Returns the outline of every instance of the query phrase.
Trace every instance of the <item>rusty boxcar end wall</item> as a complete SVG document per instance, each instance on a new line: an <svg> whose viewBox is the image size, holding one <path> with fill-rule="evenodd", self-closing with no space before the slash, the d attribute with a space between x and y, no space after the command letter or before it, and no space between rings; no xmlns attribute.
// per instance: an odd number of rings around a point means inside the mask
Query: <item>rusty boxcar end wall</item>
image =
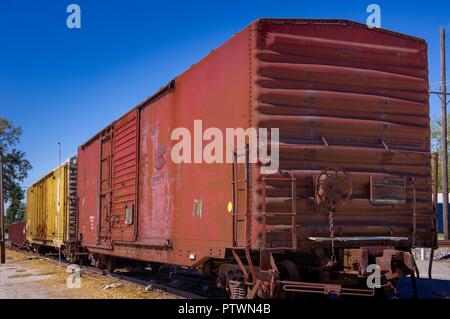
<svg viewBox="0 0 450 319"><path fill-rule="evenodd" d="M11 244L16 247L23 247L25 243L26 239L25 234L25 229L26 223L24 222L19 222L15 223L11 223L9 226L8 231L8 238Z"/></svg>
<svg viewBox="0 0 450 319"><path fill-rule="evenodd" d="M193 132L194 119L202 119L203 127L234 128L263 127L280 129L280 169L293 175L296 182L297 250L307 249L316 244L311 238L329 237L327 214L317 211L314 202L314 179L326 167L338 166L350 173L354 187L350 202L335 213L336 236L355 239L339 244L348 247L367 245L390 245L407 248L414 244L426 247L433 245L434 225L432 221L428 77L426 44L423 40L347 21L333 20L263 19L253 23L174 80L170 85L113 123L78 149L79 169L78 179L79 231L83 246L91 252L133 259L194 266L199 265L209 258L224 258L228 248L243 244L247 235L252 249L261 248L262 183L258 165L251 165L248 194L237 193L234 203L242 214L249 210L252 220L248 228L234 221L227 208L232 198L231 165L226 163L175 164L170 158L172 130L180 126ZM400 178L405 181L405 204L373 204L370 192L373 178ZM268 181L266 199L267 212L290 212L292 191L289 184ZM286 233L271 234L268 243L280 245L287 241ZM269 224L282 224L290 222L280 218L267 220ZM363 241L365 237L381 239L369 242ZM389 238L402 239L392 243ZM239 163L241 173L246 168Z"/></svg>
<svg viewBox="0 0 450 319"><path fill-rule="evenodd" d="M431 194L431 167L427 48L426 41L383 30L373 30L356 23L337 21L295 21L291 23L282 20L255 23L252 28L259 30L252 51L252 66L253 70L252 103L254 110L252 126L280 129L280 170L293 174L296 180L296 204L299 246L304 246L314 237L330 237L326 212L318 212L314 200L314 179L323 169L336 166L350 173L353 184L351 201L337 210L334 220L337 237L351 238L366 237L403 238L403 242L394 245L432 247L434 230ZM376 203L371 199L374 179L405 180L405 203ZM267 182L266 212L291 211L289 184ZM253 211L261 211L261 196L258 170L254 168L253 191ZM252 246L260 246L260 221L255 219L252 229ZM287 241L281 233L271 233L270 242ZM268 223L279 224L284 222L271 218ZM369 244L359 240L356 245ZM341 244L349 246L348 241Z"/></svg>

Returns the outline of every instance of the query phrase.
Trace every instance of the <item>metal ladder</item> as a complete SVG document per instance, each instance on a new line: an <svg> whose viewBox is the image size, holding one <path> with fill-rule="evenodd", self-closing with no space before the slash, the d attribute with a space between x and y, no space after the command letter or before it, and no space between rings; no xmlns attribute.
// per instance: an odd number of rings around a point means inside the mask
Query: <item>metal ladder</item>
<svg viewBox="0 0 450 319"><path fill-rule="evenodd" d="M252 259L250 251L251 243L251 222L250 195L249 189L250 177L249 152L248 145L246 145L245 152L245 167L244 178L239 179L239 174L237 158L238 156L237 151L233 151L232 174L232 228L232 237L233 245L232 252L234 257L241 269L244 275L244 282L247 284L253 284L256 278L256 271ZM245 212L240 212L238 194L241 192L245 192ZM239 241L238 230L238 225L244 223L244 237L241 244ZM245 252L245 258L249 267L247 268L241 258L240 253Z"/></svg>
<svg viewBox="0 0 450 319"><path fill-rule="evenodd" d="M284 177L276 177L264 176L261 178L262 186L262 210L261 214L262 218L262 240L259 253L259 271L265 272L269 272L273 271L273 258L270 251L281 250L297 251L297 222L296 199L296 179L292 174L286 173L290 176ZM245 154L245 173L243 178L239 178L239 173L237 159L238 155L236 151L233 153L232 172L232 223L233 227L232 232L233 247L232 252L244 275L244 282L247 284L255 284L257 268L252 260L252 255L250 251L251 245L251 233L252 213L250 207L250 193L249 189L250 177L249 152L247 144ZM283 212L267 212L266 205L266 182L269 180L288 181L291 186L291 212L287 213ZM267 233L274 231L282 231L287 230L291 235L291 246L274 246L268 247L267 238ZM291 216L291 225L267 225L267 216ZM245 212L240 212L238 196L240 192L245 192ZM239 239L238 225L244 223L244 239ZM244 263L243 258L247 259L248 269ZM245 258L241 253L245 253Z"/></svg>
<svg viewBox="0 0 450 319"><path fill-rule="evenodd" d="M288 177L278 177L262 176L262 213L261 211L262 218L262 241L261 246L263 250L273 251L274 250L284 250L297 251L297 228L296 189L296 179L290 172ZM271 212L267 211L266 198L267 200L267 181L273 181L290 182L291 186L291 212ZM282 232L284 231L289 232L291 236L291 246L276 246L272 245L268 246L267 234L271 232ZM267 225L267 216L273 217L276 216L291 216L291 224L287 225L283 224Z"/></svg>
<svg viewBox="0 0 450 319"><path fill-rule="evenodd" d="M284 250L297 251L297 228L296 189L296 178L290 173L286 173L288 177L278 177L264 176L261 178L262 184L262 238L261 249L270 251L277 250ZM237 156L236 152L233 153L232 174L232 196L233 240L233 247L237 249L244 249L250 247L251 226L251 212L249 208L250 198L249 188L250 170L248 159L249 159L248 146L247 144L245 156L245 174L244 178L239 179L238 164L236 160ZM267 212L266 199L267 195L266 186L266 181L276 181L289 182L291 186L291 212ZM288 230L291 235L291 246L274 246L268 247L267 234L271 232L279 232ZM291 225L267 225L267 216L291 216ZM238 197L239 192L245 192L246 198L246 212L239 212ZM244 236L243 245L239 245L238 230L238 225L244 222Z"/></svg>
<svg viewBox="0 0 450 319"><path fill-rule="evenodd" d="M245 249L250 247L250 242L251 212L249 206L250 201L249 184L249 161L248 144L245 150L245 167L244 178L239 179L239 172L238 168L239 164L237 161L238 156L237 151L233 151L232 174L232 203L233 247L237 249ZM245 192L245 212L240 212L239 205L239 192ZM243 245L239 245L238 230L238 226L240 223L244 223L244 234Z"/></svg>
<svg viewBox="0 0 450 319"><path fill-rule="evenodd" d="M72 158L68 164L68 226L69 240L76 240L77 238L77 158Z"/></svg>

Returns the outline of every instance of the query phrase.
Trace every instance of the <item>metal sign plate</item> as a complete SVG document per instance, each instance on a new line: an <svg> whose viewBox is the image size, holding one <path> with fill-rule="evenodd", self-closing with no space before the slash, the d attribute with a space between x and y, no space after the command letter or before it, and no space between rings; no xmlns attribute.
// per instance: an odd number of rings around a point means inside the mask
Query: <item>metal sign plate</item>
<svg viewBox="0 0 450 319"><path fill-rule="evenodd" d="M406 183L404 178L392 177L382 177L370 176L370 203L377 205L382 205L405 204L406 202Z"/></svg>

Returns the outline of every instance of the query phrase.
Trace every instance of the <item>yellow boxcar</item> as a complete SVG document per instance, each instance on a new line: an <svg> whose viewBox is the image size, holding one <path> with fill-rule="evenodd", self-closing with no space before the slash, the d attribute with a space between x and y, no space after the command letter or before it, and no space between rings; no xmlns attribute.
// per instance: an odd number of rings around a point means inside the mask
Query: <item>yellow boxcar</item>
<svg viewBox="0 0 450 319"><path fill-rule="evenodd" d="M76 191L77 157L71 157L60 166L35 183L27 190L26 229L26 239L29 244L40 249L51 248L62 248L65 255L70 255L74 243L76 243L77 226L76 215Z"/></svg>

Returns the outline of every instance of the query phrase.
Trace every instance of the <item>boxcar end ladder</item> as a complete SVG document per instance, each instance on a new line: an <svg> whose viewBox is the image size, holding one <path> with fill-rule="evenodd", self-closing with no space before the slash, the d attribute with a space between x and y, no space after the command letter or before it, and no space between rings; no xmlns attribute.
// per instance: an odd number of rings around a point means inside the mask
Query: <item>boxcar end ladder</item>
<svg viewBox="0 0 450 319"><path fill-rule="evenodd" d="M283 176L271 177L266 175L261 178L262 190L262 204L261 219L262 227L261 235L262 239L260 251L260 271L269 271L273 266L273 260L271 256L271 251L278 251L283 250L296 251L297 247L297 239L296 178L291 174L287 172L288 176ZM250 194L249 190L250 174L248 144L245 151L245 171L244 178L239 178L238 163L237 158L239 155L236 150L233 154L232 171L232 212L233 254L244 274L244 282L249 283L249 274L237 251L244 251L252 278L254 284L256 276L256 271L251 258L250 249L252 214L250 207ZM291 187L291 212L271 212L267 211L266 199L267 197L267 181L274 181L289 182ZM268 245L267 234L271 232L284 232L289 230L291 237L291 245L280 246ZM282 216L290 216L291 225L267 225L267 219L269 217ZM240 212L239 207L239 192L245 192L245 212ZM241 246L239 240L238 225L244 222L244 237Z"/></svg>
<svg viewBox="0 0 450 319"><path fill-rule="evenodd" d="M289 176L283 177L278 177L262 176L262 213L261 211L262 218L262 249L271 251L278 250L284 250L297 251L297 214L296 201L297 197L296 192L296 178L290 173L284 173ZM275 212L267 210L267 181L284 182L290 183L291 191L291 212ZM291 241L291 245L283 246L268 245L267 235L271 232L285 232L290 231ZM282 216L286 216L290 217L290 225L280 224L267 224L267 217L280 217Z"/></svg>

